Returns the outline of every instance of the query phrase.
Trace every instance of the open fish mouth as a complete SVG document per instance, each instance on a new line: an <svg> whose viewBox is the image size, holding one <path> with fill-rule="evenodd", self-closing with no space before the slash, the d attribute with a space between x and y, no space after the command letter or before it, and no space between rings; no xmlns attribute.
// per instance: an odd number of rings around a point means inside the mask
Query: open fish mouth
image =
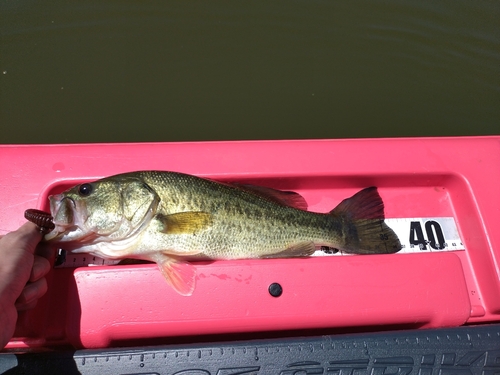
<svg viewBox="0 0 500 375"><path fill-rule="evenodd" d="M50 208L53 218L55 225L69 225L73 224L74 220L74 212L76 208L75 201L70 197L60 194L49 197L50 203Z"/></svg>
<svg viewBox="0 0 500 375"><path fill-rule="evenodd" d="M76 208L76 203L72 198L61 194L60 194L49 197L50 203L50 208L55 228L45 236L45 240L49 241L50 240L60 239L65 235L69 235L68 238L75 239L82 236L82 230L76 221L77 221Z"/></svg>

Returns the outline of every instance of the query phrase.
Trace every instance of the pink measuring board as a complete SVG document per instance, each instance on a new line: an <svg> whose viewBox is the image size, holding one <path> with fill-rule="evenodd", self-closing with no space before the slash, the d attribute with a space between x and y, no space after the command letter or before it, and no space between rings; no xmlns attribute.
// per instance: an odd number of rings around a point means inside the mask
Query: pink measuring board
<svg viewBox="0 0 500 375"><path fill-rule="evenodd" d="M389 255L351 256L330 256L293 259L218 261L197 264L197 285L192 297L182 297L166 284L155 264L116 266L111 265L54 268L48 276L49 291L34 310L21 314L10 348L47 347L62 344L92 348L165 342L180 336L242 334L252 332L349 329L361 331L371 329L445 327L472 323L500 321L500 174L500 136L484 137L332 140L262 141L178 143L51 145L0 145L1 200L0 235L15 229L24 222L23 213L28 208L48 209L48 195L60 192L73 185L119 173L140 170L170 170L231 182L249 183L298 192L308 201L310 211L328 212L343 199L368 186L377 186L385 204L386 217L407 231L399 234L402 242L409 241L412 251ZM432 237L440 236L433 225L441 218L454 225L458 237L445 249L432 249ZM269 286L275 283L281 285L282 293L277 298L269 293Z"/></svg>

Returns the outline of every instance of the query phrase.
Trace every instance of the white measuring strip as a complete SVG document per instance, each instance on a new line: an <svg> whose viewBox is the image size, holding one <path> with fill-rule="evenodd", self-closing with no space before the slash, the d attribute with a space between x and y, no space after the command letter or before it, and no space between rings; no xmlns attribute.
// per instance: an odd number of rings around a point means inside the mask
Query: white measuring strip
<svg viewBox="0 0 500 375"><path fill-rule="evenodd" d="M450 251L465 250L462 240L460 238L456 224L453 217L429 217L427 218L393 218L385 219L385 223L395 231L403 248L397 254L413 253ZM331 253L331 251L318 250L312 256L331 256L352 255L339 252Z"/></svg>
<svg viewBox="0 0 500 375"><path fill-rule="evenodd" d="M428 252L445 251L466 250L460 237L456 223L453 217L432 217L430 218L412 218L386 219L385 221L395 232L398 236L403 247L400 253Z"/></svg>
<svg viewBox="0 0 500 375"><path fill-rule="evenodd" d="M465 250L462 240L460 238L456 224L453 217L430 217L428 218L395 218L385 219L386 224L394 230L400 240L402 248L397 254L411 253L434 252ZM108 260L87 254L72 254L60 250L55 267L78 267L89 266L112 265L116 264L120 261L114 260ZM338 251L328 250L318 250L312 256L337 256L350 255Z"/></svg>
<svg viewBox="0 0 500 375"><path fill-rule="evenodd" d="M113 265L117 264L120 260L113 260L105 259L95 256L88 254L73 254L64 250L60 249L58 252L54 266L54 268L66 268L71 267L75 268L77 267L92 266Z"/></svg>

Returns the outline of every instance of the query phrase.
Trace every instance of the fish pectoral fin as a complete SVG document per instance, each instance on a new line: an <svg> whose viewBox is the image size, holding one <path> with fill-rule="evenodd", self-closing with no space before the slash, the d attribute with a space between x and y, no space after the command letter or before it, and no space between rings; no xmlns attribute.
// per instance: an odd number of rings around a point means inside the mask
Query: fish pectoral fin
<svg viewBox="0 0 500 375"><path fill-rule="evenodd" d="M190 296L194 292L196 280L196 268L191 264L186 262L180 261L162 254L155 254L151 259L157 262L159 268L169 285L171 285L178 294L185 296Z"/></svg>
<svg viewBox="0 0 500 375"><path fill-rule="evenodd" d="M156 219L162 224L160 231L166 234L192 234L207 228L211 226L213 221L212 215L208 213L199 211L201 212L183 212L166 215L160 214L156 215Z"/></svg>
<svg viewBox="0 0 500 375"><path fill-rule="evenodd" d="M314 242L300 242L289 247L276 253L263 256L262 258L283 258L302 257L306 257L312 255L316 250Z"/></svg>

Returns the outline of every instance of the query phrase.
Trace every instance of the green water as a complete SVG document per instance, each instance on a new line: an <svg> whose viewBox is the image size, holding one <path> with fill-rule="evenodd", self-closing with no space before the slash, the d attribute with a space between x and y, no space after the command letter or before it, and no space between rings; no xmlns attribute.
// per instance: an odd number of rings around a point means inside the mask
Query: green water
<svg viewBox="0 0 500 375"><path fill-rule="evenodd" d="M213 140L465 135L500 134L500 1L232 1L96 1L76 2L56 0L49 2L2 0L0 4L0 143L49 143Z"/></svg>

